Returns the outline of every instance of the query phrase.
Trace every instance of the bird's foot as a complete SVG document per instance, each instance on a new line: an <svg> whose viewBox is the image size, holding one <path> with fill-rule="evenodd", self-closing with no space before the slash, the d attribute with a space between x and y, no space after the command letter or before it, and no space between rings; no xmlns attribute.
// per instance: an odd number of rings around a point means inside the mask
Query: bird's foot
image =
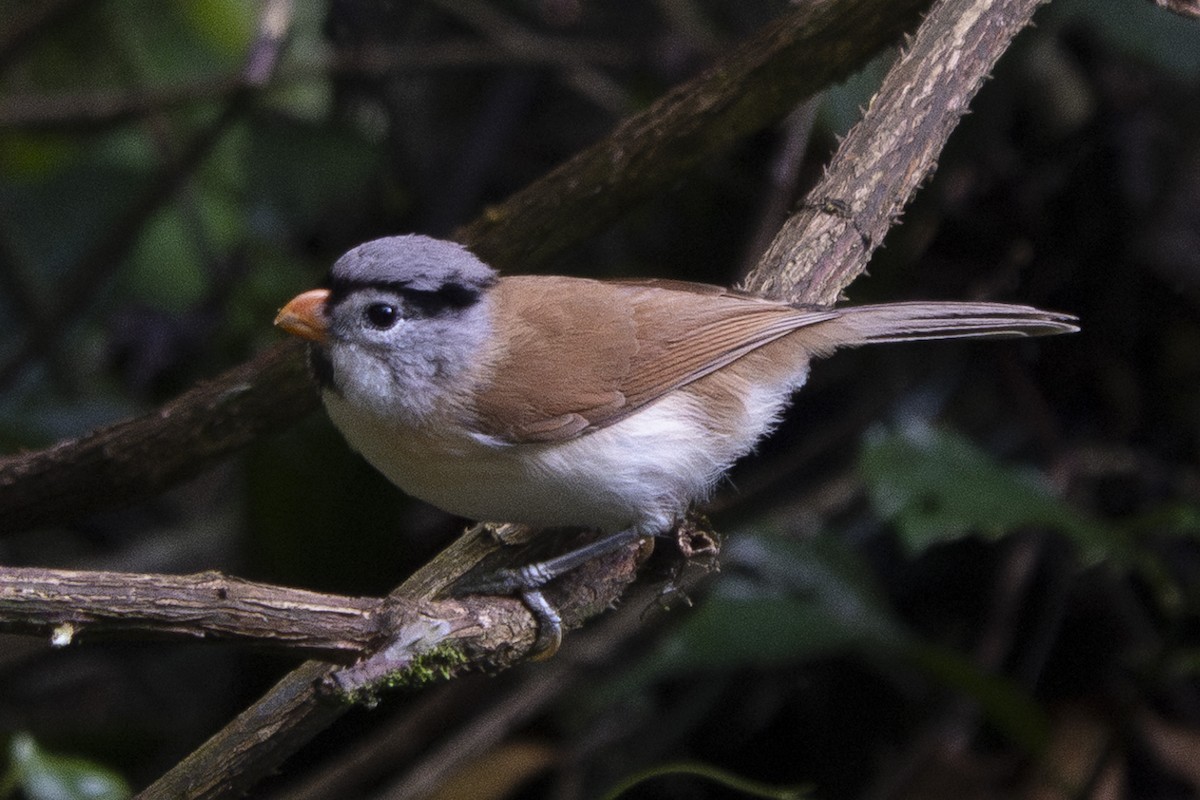
<svg viewBox="0 0 1200 800"><path fill-rule="evenodd" d="M563 633L561 616L541 591L548 583L594 559L613 553L643 537L637 529L628 529L596 540L557 556L515 568L500 568L476 577L466 576L453 586L453 593L457 595L474 594L507 595L520 597L538 623L538 635L532 650L534 660L542 660L553 656L560 646Z"/></svg>

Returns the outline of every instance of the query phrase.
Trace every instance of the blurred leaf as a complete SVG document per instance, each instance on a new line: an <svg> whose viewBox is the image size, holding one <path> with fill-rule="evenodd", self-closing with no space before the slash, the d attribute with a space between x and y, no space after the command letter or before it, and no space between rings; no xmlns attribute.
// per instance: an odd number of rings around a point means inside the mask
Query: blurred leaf
<svg viewBox="0 0 1200 800"><path fill-rule="evenodd" d="M130 267L122 276L127 293L143 302L166 311L179 313L190 309L209 292L210 271L215 265L205 262L240 246L248 236L248 225L240 211L244 191L239 179L241 150L245 145L245 138L225 136L187 185L186 199L163 207L144 224L130 258Z"/></svg>
<svg viewBox="0 0 1200 800"><path fill-rule="evenodd" d="M822 93L819 111L819 121L833 134L840 137L845 135L854 124L858 122L872 97L879 88L883 78L894 59L894 55L889 52L884 52L839 84L829 87Z"/></svg>
<svg viewBox="0 0 1200 800"><path fill-rule="evenodd" d="M1121 525L1133 535L1141 535L1158 533L1195 539L1200 538L1200 507L1177 503L1157 507L1148 512L1124 521Z"/></svg>
<svg viewBox="0 0 1200 800"><path fill-rule="evenodd" d="M183 0L166 4L158 0L126 0L125 7L113 10L112 21L106 27L112 46L119 55L118 63L133 63L136 67L135 78L144 85L164 85L194 80L198 77L227 74L240 65L253 35L257 5L236 0ZM137 24L128 24L129 17L136 18Z"/></svg>
<svg viewBox="0 0 1200 800"><path fill-rule="evenodd" d="M0 130L0 175L6 180L31 180L43 177L67 166L78 155L80 148L74 139L68 135L45 132L34 133L17 130Z"/></svg>
<svg viewBox="0 0 1200 800"><path fill-rule="evenodd" d="M894 617L857 554L832 537L801 541L765 536L741 536L726 551L724 575L713 593L637 671L637 679L647 681L665 674L689 670L774 666L836 653L849 648L889 649L906 643L909 634ZM730 574L735 570L751 573L746 577Z"/></svg>
<svg viewBox="0 0 1200 800"><path fill-rule="evenodd" d="M9 749L13 782L22 792L26 800L122 800L132 795L128 785L120 775L93 762L81 758L52 754L40 748L31 736L21 732L12 738Z"/></svg>
<svg viewBox="0 0 1200 800"><path fill-rule="evenodd" d="M752 597L762 596L766 592L780 592L802 596L850 622L850 617L873 620L881 628L876 632L883 640L900 637L901 625L894 619L888 600L876 581L874 572L858 552L841 537L833 534L802 539L762 534L745 534L735 538L724 550L728 577L718 587L718 593L731 597L744 593Z"/></svg>
<svg viewBox="0 0 1200 800"><path fill-rule="evenodd" d="M877 629L866 620L846 617L816 600L785 597L770 597L747 599L714 596L704 603L647 664L654 674L699 669L731 669L745 667L769 667L828 654L865 642L873 642Z"/></svg>
<svg viewBox="0 0 1200 800"><path fill-rule="evenodd" d="M861 557L838 537L826 536L800 541L765 535L744 535L733 539L724 556L725 571L714 592L655 653L620 678L620 685L600 689L601 696L629 691L666 676L697 670L727 670L778 666L852 651L906 657L938 683L976 702L992 726L1031 753L1039 752L1049 737L1045 714L1028 693L1009 679L984 673L964 655L920 640L894 615Z"/></svg>
<svg viewBox="0 0 1200 800"><path fill-rule="evenodd" d="M255 212L286 221L286 229L302 229L321 221L322 216L351 214L356 204L368 200L363 188L374 183L374 171L378 166L375 149L343 131L309 125L286 119L260 118L248 131L249 144L244 153L243 171L248 176L251 197L264 207Z"/></svg>
<svg viewBox="0 0 1200 800"><path fill-rule="evenodd" d="M1149 2L1129 3L1124 0L1067 0L1049 5L1047 16L1056 25L1070 24L1085 18L1089 27L1097 30L1113 46L1135 55L1141 59L1168 69L1185 80L1192 81L1200 71L1200 48L1196 41L1196 25L1194 21L1169 13Z"/></svg>
<svg viewBox="0 0 1200 800"><path fill-rule="evenodd" d="M333 88L327 80L315 80L295 81L271 88L263 97L263 105L271 107L297 120L301 120L314 124L323 124L329 117L333 99Z"/></svg>
<svg viewBox="0 0 1200 800"><path fill-rule="evenodd" d="M917 644L909 651L914 661L940 683L975 702L986 719L1001 733L1024 749L1027 754L1035 755L1043 751L1049 741L1050 725L1047 715L1030 694L1009 678L985 673L978 666L958 652L931 644Z"/></svg>
<svg viewBox="0 0 1200 800"><path fill-rule="evenodd" d="M204 234L193 230L178 206L169 206L152 216L143 226L132 254L130 267L121 274L128 295L150 305L180 314L194 305L203 297L207 283L196 245L197 237Z"/></svg>
<svg viewBox="0 0 1200 800"><path fill-rule="evenodd" d="M121 170L150 175L163 164L162 151L156 148L153 139L142 129L130 128L117 128L91 140L91 145L85 156L90 160L116 170Z"/></svg>
<svg viewBox="0 0 1200 800"><path fill-rule="evenodd" d="M66 271L87 252L127 213L128 206L144 188L149 173L114 167L92 159L95 154L87 147L78 161L29 181L0 180L0 226L21 262L31 265L25 272L29 277L49 287L55 287Z"/></svg>
<svg viewBox="0 0 1200 800"><path fill-rule="evenodd" d="M1037 474L999 465L992 458L966 440L950 432L931 429L917 429L873 436L865 443L859 465L877 513L897 524L903 543L911 554L919 554L931 545L973 534L997 538L1018 528L1032 525L1050 527L1067 534L1077 545L1085 562L1091 563L1107 558L1128 559L1126 540L1110 528L1079 513L1053 495Z"/></svg>
<svg viewBox="0 0 1200 800"><path fill-rule="evenodd" d="M125 397L109 392L96 391L82 398L64 399L49 392L44 385L33 385L5 393L0 398L0 450L10 453L22 448L41 447L62 439L81 435L91 430L146 410L142 406Z"/></svg>
<svg viewBox="0 0 1200 800"><path fill-rule="evenodd" d="M254 35L259 4L247 3L242 0L177 0L174 5L191 30L202 40L215 49L231 55L242 55L247 51Z"/></svg>

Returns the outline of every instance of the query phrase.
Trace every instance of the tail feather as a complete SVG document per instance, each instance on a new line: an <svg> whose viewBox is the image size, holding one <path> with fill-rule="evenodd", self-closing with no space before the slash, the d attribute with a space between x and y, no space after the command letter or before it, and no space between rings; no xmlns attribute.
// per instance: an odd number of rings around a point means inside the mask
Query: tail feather
<svg viewBox="0 0 1200 800"><path fill-rule="evenodd" d="M1006 338L1060 334L1079 331L1077 318L1071 315L1046 311L1027 306L978 302L904 302L840 308L838 316L823 323L824 331L837 345L848 345L953 338Z"/></svg>

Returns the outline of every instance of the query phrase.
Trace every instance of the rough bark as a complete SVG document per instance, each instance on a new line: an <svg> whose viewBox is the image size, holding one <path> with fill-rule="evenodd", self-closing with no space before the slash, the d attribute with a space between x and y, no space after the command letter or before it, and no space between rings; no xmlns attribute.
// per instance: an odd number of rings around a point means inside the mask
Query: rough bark
<svg viewBox="0 0 1200 800"><path fill-rule="evenodd" d="M257 645L281 647L331 659L351 659L381 634L375 621L379 598L345 597L254 583L213 572L182 576L9 567L0 569L0 631L48 635L55 646L62 646L101 637L217 639L250 641Z"/></svg>

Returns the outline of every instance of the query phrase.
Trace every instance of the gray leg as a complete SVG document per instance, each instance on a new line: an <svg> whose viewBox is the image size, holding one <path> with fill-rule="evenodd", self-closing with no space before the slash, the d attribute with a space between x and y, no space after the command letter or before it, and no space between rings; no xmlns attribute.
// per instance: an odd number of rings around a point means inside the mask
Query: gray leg
<svg viewBox="0 0 1200 800"><path fill-rule="evenodd" d="M548 658L556 652L562 640L562 622L557 612L541 593L541 588L554 579L596 558L608 555L644 537L635 529L628 529L602 538L557 556L517 568L503 568L474 579L469 578L456 584L453 589L455 595L476 594L515 595L520 597L538 622L538 636L533 648L533 659L538 660Z"/></svg>
<svg viewBox="0 0 1200 800"><path fill-rule="evenodd" d="M503 568L473 580L465 580L455 586L455 594L492 594L511 595L526 590L537 590L558 577L594 559L614 552L643 537L636 529L628 529L602 538L557 556L517 568Z"/></svg>

